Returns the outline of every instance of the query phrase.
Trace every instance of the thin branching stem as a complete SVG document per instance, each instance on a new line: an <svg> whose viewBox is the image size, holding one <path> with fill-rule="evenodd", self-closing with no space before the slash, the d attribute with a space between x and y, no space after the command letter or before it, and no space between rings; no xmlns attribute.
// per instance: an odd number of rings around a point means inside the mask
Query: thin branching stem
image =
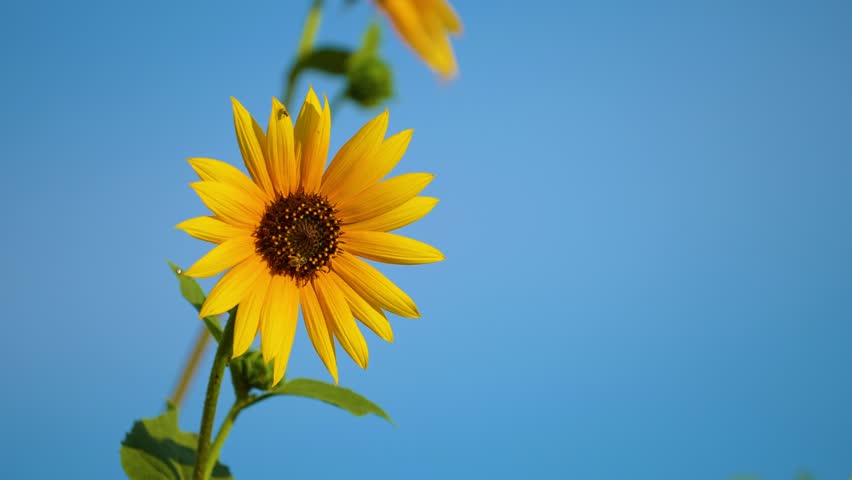
<svg viewBox="0 0 852 480"><path fill-rule="evenodd" d="M322 16L323 0L314 0L305 20L295 59L285 78L287 84L285 96L281 101L286 105L293 107L293 97L298 78L298 72L294 71L298 66L299 62L313 50L315 41L319 28Z"/></svg>

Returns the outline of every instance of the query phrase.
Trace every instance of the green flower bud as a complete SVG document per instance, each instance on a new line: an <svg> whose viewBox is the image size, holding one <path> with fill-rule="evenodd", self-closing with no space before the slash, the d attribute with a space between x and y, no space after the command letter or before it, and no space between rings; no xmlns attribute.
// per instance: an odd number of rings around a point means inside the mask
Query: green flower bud
<svg viewBox="0 0 852 480"><path fill-rule="evenodd" d="M252 388L264 391L268 389L272 386L273 372L271 366L264 362L262 355L259 351L250 351L248 353L236 358L231 361L230 366L235 385L246 394Z"/></svg>
<svg viewBox="0 0 852 480"><path fill-rule="evenodd" d="M354 58L347 74L348 84L346 96L363 107L371 108L379 105L392 96L393 92L393 73L391 68L377 56L372 55L366 57Z"/></svg>

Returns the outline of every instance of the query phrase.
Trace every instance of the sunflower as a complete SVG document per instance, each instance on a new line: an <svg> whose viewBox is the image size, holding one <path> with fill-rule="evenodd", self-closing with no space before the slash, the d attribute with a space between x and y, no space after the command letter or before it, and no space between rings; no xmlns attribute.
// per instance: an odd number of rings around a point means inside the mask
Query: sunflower
<svg viewBox="0 0 852 480"><path fill-rule="evenodd" d="M445 77L450 78L456 75L457 67L452 47L448 38L449 34L458 35L462 33L462 25L460 19L447 0L376 0L377 7L385 13L394 27L405 42L433 69Z"/></svg>
<svg viewBox="0 0 852 480"><path fill-rule="evenodd" d="M411 298L364 259L395 264L425 264L445 259L441 252L424 243L388 232L423 218L437 203L437 199L417 195L432 181L433 174L409 173L382 180L402 158L412 136L410 129L387 138L388 110L368 122L340 149L324 172L329 145L330 110L326 99L322 106L311 88L293 127L289 112L274 98L267 131L263 131L241 104L232 98L236 135L249 177L228 163L206 158L188 159L202 181L190 184L214 215L189 219L176 226L196 238L217 244L183 274L193 277L209 277L226 271L211 290L200 312L201 318L226 312L239 304L234 322L233 358L247 352L259 331L264 361L273 363L274 385L283 378L296 330L300 305L306 330L315 350L336 382L338 377L334 338L360 367L367 368L368 347L355 319L389 343L394 339L385 311L415 319L420 313Z"/></svg>

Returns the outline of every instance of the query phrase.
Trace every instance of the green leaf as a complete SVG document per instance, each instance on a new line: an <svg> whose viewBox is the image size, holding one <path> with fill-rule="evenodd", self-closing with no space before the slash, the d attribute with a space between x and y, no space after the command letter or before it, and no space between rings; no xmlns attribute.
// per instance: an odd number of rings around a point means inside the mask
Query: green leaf
<svg viewBox="0 0 852 480"><path fill-rule="evenodd" d="M197 434L180 431L178 425L178 412L172 405L162 416L136 421L122 443L120 451L121 464L128 477L133 480L154 480L169 479L182 480L191 478L195 463L198 438ZM234 480L227 466L217 463L213 470L211 478L219 480L226 479Z"/></svg>
<svg viewBox="0 0 852 480"><path fill-rule="evenodd" d="M206 296L200 286L195 279L182 275L182 269L172 263L167 261L167 262L178 279L181 293L186 300L191 304L200 312L202 306L206 298ZM220 322L216 316L202 318L211 334L218 343L221 340L223 333Z"/></svg>
<svg viewBox="0 0 852 480"><path fill-rule="evenodd" d="M392 423L392 419L377 405L364 397L347 388L311 379L295 379L290 381L282 382L276 387L269 391L272 395L291 395L319 400L347 411L357 416L372 414L379 416Z"/></svg>
<svg viewBox="0 0 852 480"><path fill-rule="evenodd" d="M326 47L314 49L298 60L292 71L291 76L297 75L304 70L316 70L335 75L342 75L346 73L348 60L352 52L342 48Z"/></svg>

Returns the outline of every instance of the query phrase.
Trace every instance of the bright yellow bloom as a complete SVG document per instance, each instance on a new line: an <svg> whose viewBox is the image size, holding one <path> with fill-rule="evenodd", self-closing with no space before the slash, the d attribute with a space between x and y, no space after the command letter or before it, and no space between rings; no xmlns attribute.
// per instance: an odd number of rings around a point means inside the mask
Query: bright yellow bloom
<svg viewBox="0 0 852 480"><path fill-rule="evenodd" d="M368 348L355 319L387 341L394 338L384 311L411 318L420 316L414 302L385 276L358 257L393 264L424 264L445 259L441 252L422 242L388 232L423 218L437 204L437 199L418 195L434 177L427 173L409 173L383 180L403 156L413 132L409 129L385 139L388 111L372 119L343 146L325 170L330 134L330 110L326 99L324 107L310 89L294 127L286 108L274 98L266 134L239 102L232 98L236 133L249 178L230 164L207 158L193 158L188 161L202 180L190 185L215 215L190 219L176 226L196 238L218 244L184 273L191 277L209 277L227 270L212 289L200 312L201 317L224 313L239 304L235 320L233 357L246 353L259 331L264 361L274 361L274 384L284 375L298 321L298 308L300 304L304 323L313 346L336 382L338 378L334 338L362 369L368 364Z"/></svg>
<svg viewBox="0 0 852 480"><path fill-rule="evenodd" d="M457 66L452 47L449 40L449 34L458 35L462 33L462 25L460 19L447 0L376 0L376 4L387 16L404 41L433 69L448 78L455 76L457 72Z"/></svg>

